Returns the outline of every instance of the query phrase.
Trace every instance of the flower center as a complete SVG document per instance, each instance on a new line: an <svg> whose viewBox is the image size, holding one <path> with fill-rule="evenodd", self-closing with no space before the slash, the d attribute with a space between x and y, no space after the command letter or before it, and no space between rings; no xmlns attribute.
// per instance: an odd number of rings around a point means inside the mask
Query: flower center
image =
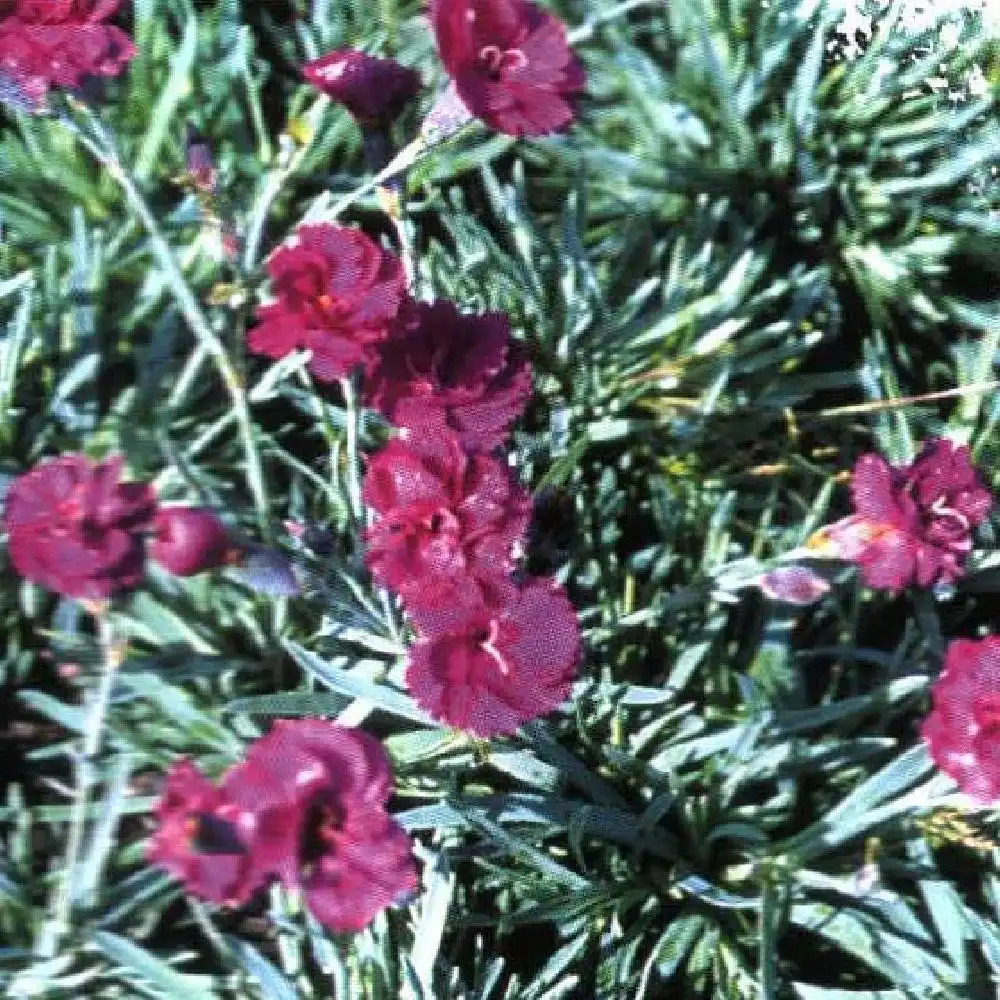
<svg viewBox="0 0 1000 1000"><path fill-rule="evenodd" d="M502 675L506 677L510 676L510 667L503 655L497 647L496 643L499 636L499 625L495 619L491 619L488 629L479 629L475 636L476 645L494 661Z"/></svg>
<svg viewBox="0 0 1000 1000"><path fill-rule="evenodd" d="M77 484L71 491L67 498L58 503L56 509L59 519L64 521L77 522L82 518L85 510L85 502L84 497L85 489L82 484Z"/></svg>
<svg viewBox="0 0 1000 1000"><path fill-rule="evenodd" d="M350 311L350 307L338 297L330 294L322 294L315 299L315 307L322 320L329 326L340 326Z"/></svg>
<svg viewBox="0 0 1000 1000"><path fill-rule="evenodd" d="M937 517L952 520L962 532L968 532L971 528L971 523L968 517L963 514L952 507L948 506L948 499L942 496L935 501L930 508L930 513Z"/></svg>
<svg viewBox="0 0 1000 1000"><path fill-rule="evenodd" d="M447 534L455 534L459 524L458 520L454 514L446 508L438 508L424 523L426 529L433 535L437 536Z"/></svg>
<svg viewBox="0 0 1000 1000"><path fill-rule="evenodd" d="M1000 728L1000 694L995 693L983 695L976 699L974 710L975 720L981 730L991 731Z"/></svg>
<svg viewBox="0 0 1000 1000"><path fill-rule="evenodd" d="M199 853L210 854L242 854L247 851L239 838L234 824L211 813L191 814L186 820L184 829L191 849Z"/></svg>
<svg viewBox="0 0 1000 1000"><path fill-rule="evenodd" d="M521 49L512 49L504 50L495 45L482 46L478 54L477 63L478 69L492 80L499 80L507 73L524 67L527 63L527 58Z"/></svg>
<svg viewBox="0 0 1000 1000"><path fill-rule="evenodd" d="M339 835L343 829L346 818L344 811L336 802L324 798L315 801L309 806L301 830L299 840L299 854L302 873L307 877L312 874L317 863L324 857L334 853Z"/></svg>

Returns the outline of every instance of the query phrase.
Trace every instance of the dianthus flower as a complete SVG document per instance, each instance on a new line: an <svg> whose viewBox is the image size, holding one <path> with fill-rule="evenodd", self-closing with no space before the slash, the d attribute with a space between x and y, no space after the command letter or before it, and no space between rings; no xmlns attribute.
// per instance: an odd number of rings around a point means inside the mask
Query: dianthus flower
<svg viewBox="0 0 1000 1000"><path fill-rule="evenodd" d="M371 459L363 484L362 498L379 516L367 535L366 562L379 582L399 593L408 609L420 608L448 599L446 595L460 580L478 581L488 588L493 580L506 578L514 567L515 547L523 543L531 514L531 497L515 480L508 467L492 457L464 452L454 437L436 441L432 451L421 451L418 441L393 440Z"/></svg>
<svg viewBox="0 0 1000 1000"><path fill-rule="evenodd" d="M957 639L948 645L943 671L932 689L933 709L922 725L922 737L927 741L931 756L941 769L956 781L962 791L983 804L1000 800L1000 636L990 636L981 640Z"/></svg>
<svg viewBox="0 0 1000 1000"><path fill-rule="evenodd" d="M228 771L221 784L222 793L238 806L244 819L254 878L263 882L274 876L290 888L301 891L310 910L321 923L337 932L356 931L367 925L376 914L414 892L418 883L410 839L384 808L394 789L389 761L380 743L364 732L318 719L278 720L268 734L251 746L244 761Z"/></svg>
<svg viewBox="0 0 1000 1000"><path fill-rule="evenodd" d="M574 118L572 99L584 86L583 68L569 47L563 24L528 0L431 0L431 18L441 58L458 95L470 112L498 131L513 135L539 136L566 128Z"/></svg>
<svg viewBox="0 0 1000 1000"><path fill-rule="evenodd" d="M864 454L855 465L851 491L856 513L817 532L807 544L821 555L829 555L858 563L866 585L895 592L914 582L921 586L953 582L964 574L964 562L972 547L972 530L987 518L994 500L971 463L967 447L957 447L948 439L931 439L911 464L893 468L880 454Z"/></svg>
<svg viewBox="0 0 1000 1000"><path fill-rule="evenodd" d="M103 601L117 591L133 588L141 582L144 570L144 535L152 526L157 504L152 488L146 484L118 482L123 462L118 455L96 464L82 455L67 455L43 461L13 482L7 494L3 518L11 560L22 576L66 597Z"/></svg>
<svg viewBox="0 0 1000 1000"><path fill-rule="evenodd" d="M216 788L184 761L173 766L157 814L159 827L148 848L149 858L185 882L188 891L214 902L240 904L274 879L303 894L308 907L319 921L336 932L356 931L367 925L376 914L416 890L416 869L409 837L384 809L393 787L389 762L380 743L363 732L318 719L277 720L270 732L250 746L244 760L229 769Z"/></svg>
<svg viewBox="0 0 1000 1000"><path fill-rule="evenodd" d="M393 336L381 346L367 372L366 391L367 404L382 413L390 422L408 431L414 438L431 439L453 432L467 451L490 451L504 442L510 427L523 410L531 391L531 370L518 345L511 341L509 321L502 312L463 316L452 302L444 300L432 303L416 303L403 312Z"/></svg>
<svg viewBox="0 0 1000 1000"><path fill-rule="evenodd" d="M189 576L222 566L235 559L241 552L240 547L231 541L228 531L216 514L209 509L181 506L168 506L159 508L154 521L150 556L174 575Z"/></svg>
<svg viewBox="0 0 1000 1000"><path fill-rule="evenodd" d="M361 362L369 359L373 346L385 338L404 298L405 278L400 261L358 230L322 224L298 227L296 244L279 248L267 262L277 301L256 310L259 323L248 335L250 350L278 359L301 347L312 351L309 367L321 381L331 381L348 374Z"/></svg>
<svg viewBox="0 0 1000 1000"><path fill-rule="evenodd" d="M173 765L168 773L163 794L155 810L157 829L147 846L147 858L182 881L189 892L198 897L218 904L239 905L244 904L263 883L252 870L246 820L241 821L241 810L188 760L180 760Z"/></svg>
<svg viewBox="0 0 1000 1000"><path fill-rule="evenodd" d="M8 77L31 103L40 104L51 87L77 88L87 76L117 76L136 52L133 43L122 30L105 22L117 11L118 0L3 0L0 4L0 75Z"/></svg>
<svg viewBox="0 0 1000 1000"><path fill-rule="evenodd" d="M522 723L548 714L569 697L580 651L580 638L575 612L564 590L550 579L530 579L514 587L493 604L475 597L464 607L459 603L413 614L420 635L410 652L405 678L408 687L423 709L450 725L484 737L513 733Z"/></svg>
<svg viewBox="0 0 1000 1000"><path fill-rule="evenodd" d="M332 51L317 59L303 65L303 74L308 81L344 107L363 126L384 126L396 119L404 107L420 89L420 77L416 72L391 59L376 58L354 49L342 49Z"/></svg>

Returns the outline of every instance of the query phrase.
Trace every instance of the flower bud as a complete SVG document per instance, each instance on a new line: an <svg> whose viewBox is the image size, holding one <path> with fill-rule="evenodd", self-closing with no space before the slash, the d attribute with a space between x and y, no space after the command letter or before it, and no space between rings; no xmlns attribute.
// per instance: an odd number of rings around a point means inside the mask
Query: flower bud
<svg viewBox="0 0 1000 1000"><path fill-rule="evenodd" d="M210 509L176 506L160 508L154 523L154 539L150 548L150 555L173 575L190 576L225 565L234 546L224 525Z"/></svg>

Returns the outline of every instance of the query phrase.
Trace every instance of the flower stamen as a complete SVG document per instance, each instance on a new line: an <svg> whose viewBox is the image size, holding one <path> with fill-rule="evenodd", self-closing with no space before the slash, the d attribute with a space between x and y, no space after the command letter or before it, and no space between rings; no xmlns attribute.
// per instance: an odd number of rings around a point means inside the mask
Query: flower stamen
<svg viewBox="0 0 1000 1000"><path fill-rule="evenodd" d="M479 648L495 661L502 675L506 677L510 676L510 668L507 662L495 644L499 636L499 626L495 619L490 621L488 637L479 643Z"/></svg>

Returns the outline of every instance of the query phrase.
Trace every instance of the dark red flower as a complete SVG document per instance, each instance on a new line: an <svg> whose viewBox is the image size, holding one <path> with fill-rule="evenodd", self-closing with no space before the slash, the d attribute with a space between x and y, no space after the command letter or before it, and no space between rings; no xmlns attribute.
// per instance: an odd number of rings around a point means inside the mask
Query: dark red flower
<svg viewBox="0 0 1000 1000"><path fill-rule="evenodd" d="M378 582L398 592L409 610L439 602L460 581L466 579L488 585L497 578L505 579L513 569L516 548L524 539L532 511L530 494L516 482L508 467L492 457L465 453L454 437L437 442L433 454L396 439L371 458L363 486L363 500L379 517L367 534L366 562Z"/></svg>
<svg viewBox="0 0 1000 1000"><path fill-rule="evenodd" d="M257 310L259 325L248 333L250 350L279 359L300 347L313 352L309 367L320 380L331 381L348 374L361 362L369 358L372 347L387 336L390 324L398 312L405 290L405 277L400 261L358 230L322 224L298 227L296 244L279 248L267 263L278 301Z"/></svg>
<svg viewBox="0 0 1000 1000"><path fill-rule="evenodd" d="M413 304L369 367L366 385L367 402L399 427L406 428L415 439L430 440L452 431L467 451L492 450L504 441L511 425L522 412L531 393L531 370L518 345L511 341L509 323L505 314L464 315L449 301Z"/></svg>
<svg viewBox="0 0 1000 1000"><path fill-rule="evenodd" d="M106 599L117 591L136 587L142 580L144 568L144 534L151 527L157 506L152 488L144 484L118 482L123 460L118 455L96 464L82 455L68 455L44 461L12 484L6 498L3 522L9 537L8 547L12 562L22 576L64 596L94 600Z"/></svg>
<svg viewBox="0 0 1000 1000"><path fill-rule="evenodd" d="M387 124L394 120L419 90L421 82L417 73L393 60L373 57L355 49L339 49L303 65L303 74L310 83L344 106L359 123L366 126Z"/></svg>
<svg viewBox="0 0 1000 1000"><path fill-rule="evenodd" d="M190 576L225 565L242 550L231 541L228 531L215 513L208 509L179 506L159 508L154 523L154 535L149 555L171 573L180 576Z"/></svg>
<svg viewBox="0 0 1000 1000"><path fill-rule="evenodd" d="M363 732L318 719L278 720L270 732L250 747L245 760L227 772L220 791L252 820L249 841L254 880L275 877L303 892L307 905L319 921L337 932L354 931L366 926L377 913L413 892L418 884L410 838L384 809L393 788L389 762L380 742Z"/></svg>
<svg viewBox="0 0 1000 1000"><path fill-rule="evenodd" d="M929 440L915 460L905 467L891 467L880 454L862 455L855 467L851 490L857 516L868 526L871 533L857 559L867 585L896 591L913 582L925 587L938 582L952 582L963 574L965 558L972 547L972 529L986 519L994 501L970 461L968 449L945 439Z"/></svg>
<svg viewBox="0 0 1000 1000"><path fill-rule="evenodd" d="M574 118L572 99L584 86L584 71L569 46L563 24L528 0L431 0L431 17L440 55L460 97L470 112L498 131L513 135L539 136L566 128Z"/></svg>
<svg viewBox="0 0 1000 1000"><path fill-rule="evenodd" d="M0 7L0 74L11 78L28 99L40 104L51 87L77 88L87 76L117 76L135 53L134 45L127 35L118 28L106 23L118 8L118 0L6 0Z"/></svg>
<svg viewBox="0 0 1000 1000"><path fill-rule="evenodd" d="M933 709L922 725L922 734L937 765L957 782L962 791L984 804L1000 799L1000 636L990 636L981 640L955 640L948 645L943 671L932 689Z"/></svg>
<svg viewBox="0 0 1000 1000"><path fill-rule="evenodd" d="M411 649L405 681L418 703L431 714L452 726L486 737L514 732L524 722L548 714L569 697L580 651L580 638L575 612L564 590L550 579L530 579L518 587L512 587L498 604L479 602L466 607L444 607L413 615L421 635Z"/></svg>
<svg viewBox="0 0 1000 1000"><path fill-rule="evenodd" d="M182 881L189 892L201 898L220 904L238 905L246 902L263 882L259 879L251 882L252 866L246 831L253 826L239 809L188 760L180 760L173 765L167 776L164 792L156 808L157 829L147 846L147 858Z"/></svg>

